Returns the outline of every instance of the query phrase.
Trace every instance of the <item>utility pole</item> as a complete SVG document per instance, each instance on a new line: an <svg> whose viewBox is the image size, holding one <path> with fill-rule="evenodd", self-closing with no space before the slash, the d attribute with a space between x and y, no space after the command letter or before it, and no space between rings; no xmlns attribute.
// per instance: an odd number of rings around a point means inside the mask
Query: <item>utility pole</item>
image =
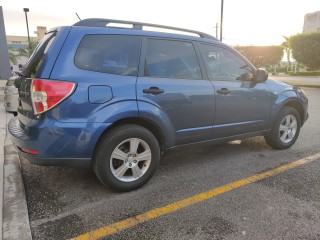
<svg viewBox="0 0 320 240"><path fill-rule="evenodd" d="M216 28L215 26L216 30L216 37L218 40L218 23L216 23Z"/></svg>
<svg viewBox="0 0 320 240"><path fill-rule="evenodd" d="M29 52L31 48L30 43L30 41L29 28L28 23L27 12L29 12L29 8L23 8L23 10L25 13L26 22L27 30L28 38Z"/></svg>
<svg viewBox="0 0 320 240"><path fill-rule="evenodd" d="M222 43L222 38L223 24L223 10L224 0L221 0L221 13L220 28L220 40Z"/></svg>

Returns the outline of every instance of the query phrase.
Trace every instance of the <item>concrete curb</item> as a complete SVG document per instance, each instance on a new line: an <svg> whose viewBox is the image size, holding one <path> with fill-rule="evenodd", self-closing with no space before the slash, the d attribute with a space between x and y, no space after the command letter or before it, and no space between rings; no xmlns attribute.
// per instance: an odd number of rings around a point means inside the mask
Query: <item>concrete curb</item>
<svg viewBox="0 0 320 240"><path fill-rule="evenodd" d="M3 176L4 156L4 141L6 134L6 114L4 114L4 106L0 106L0 110L1 112L4 116L0 118L0 191L0 203L2 207L1 209L0 207L0 212L1 216L0 221L1 226L2 226L3 206L3 180L4 180ZM2 239L2 228L0 228L0 239ZM4 98L3 97L1 90L0 93L0 100Z"/></svg>
<svg viewBox="0 0 320 240"><path fill-rule="evenodd" d="M4 146L5 157L4 166L4 191L3 214L3 239L21 239L30 240L32 239L31 234L28 212L23 180L22 175L20 169L20 162L19 157L15 149L12 144Z"/></svg>
<svg viewBox="0 0 320 240"><path fill-rule="evenodd" d="M1 130L4 130L2 134L3 139L0 143L1 151L3 151L3 160L2 164L3 168L2 184L3 189L2 216L2 239L18 240L19 239L28 240L32 239L27 206L24 184L21 172L19 155L10 140L7 131L7 123L14 115L5 112L3 105L3 101L0 101L1 107L1 114L4 118L1 122Z"/></svg>

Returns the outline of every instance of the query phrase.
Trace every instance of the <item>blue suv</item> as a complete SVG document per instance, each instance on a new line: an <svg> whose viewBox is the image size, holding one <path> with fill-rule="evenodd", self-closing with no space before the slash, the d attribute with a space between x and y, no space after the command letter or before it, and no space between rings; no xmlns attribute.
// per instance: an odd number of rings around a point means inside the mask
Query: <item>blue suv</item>
<svg viewBox="0 0 320 240"><path fill-rule="evenodd" d="M265 136L266 142L275 149L286 149L294 144L301 128L308 116L307 110L308 100L301 89L269 79L266 70L257 69L237 51L207 34L191 30L144 23L104 19L85 19L71 26L58 27L49 31L34 52L16 83L19 89L19 101L18 116L11 120L8 127L13 142L20 153L32 163L46 165L92 166L95 173L102 183L118 191L129 191L140 187L150 179L159 165L160 157L169 151L204 143L216 143L260 135ZM167 29L167 32L159 32L159 28ZM179 33L168 33L173 30Z"/></svg>

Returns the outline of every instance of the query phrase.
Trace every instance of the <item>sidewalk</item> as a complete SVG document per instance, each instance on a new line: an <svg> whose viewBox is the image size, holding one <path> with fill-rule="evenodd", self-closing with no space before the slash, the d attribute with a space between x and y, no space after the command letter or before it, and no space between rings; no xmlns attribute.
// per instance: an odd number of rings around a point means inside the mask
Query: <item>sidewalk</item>
<svg viewBox="0 0 320 240"><path fill-rule="evenodd" d="M7 125L9 121L13 116L12 114L6 112L4 107L3 100L4 96L3 89L6 83L6 80L0 80L0 169L0 201L2 205L0 223L1 221L1 230L0 239L8 240L15 239L32 240L31 234L26 199L21 171L20 170L20 161L17 152L13 146L7 134Z"/></svg>

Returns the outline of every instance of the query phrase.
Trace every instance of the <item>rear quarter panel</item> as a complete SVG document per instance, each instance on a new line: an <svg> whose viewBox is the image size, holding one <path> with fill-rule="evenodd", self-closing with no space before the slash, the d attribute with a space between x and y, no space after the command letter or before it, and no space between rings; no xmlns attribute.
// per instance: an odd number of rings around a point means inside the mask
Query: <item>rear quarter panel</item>
<svg viewBox="0 0 320 240"><path fill-rule="evenodd" d="M120 119L130 117L138 117L138 112L136 97L135 86L137 77L133 76L124 76L79 69L75 64L75 55L82 38L87 34L106 34L106 30L102 28L86 28L85 34L82 28L76 27L72 27L68 37L64 44L50 76L50 79L57 80L62 80L75 82L77 86L74 93L63 102L50 111L50 112L55 119L62 122L89 122L112 123ZM105 103L94 103L89 100L89 94L95 94L88 89L100 86L110 90L111 95Z"/></svg>

